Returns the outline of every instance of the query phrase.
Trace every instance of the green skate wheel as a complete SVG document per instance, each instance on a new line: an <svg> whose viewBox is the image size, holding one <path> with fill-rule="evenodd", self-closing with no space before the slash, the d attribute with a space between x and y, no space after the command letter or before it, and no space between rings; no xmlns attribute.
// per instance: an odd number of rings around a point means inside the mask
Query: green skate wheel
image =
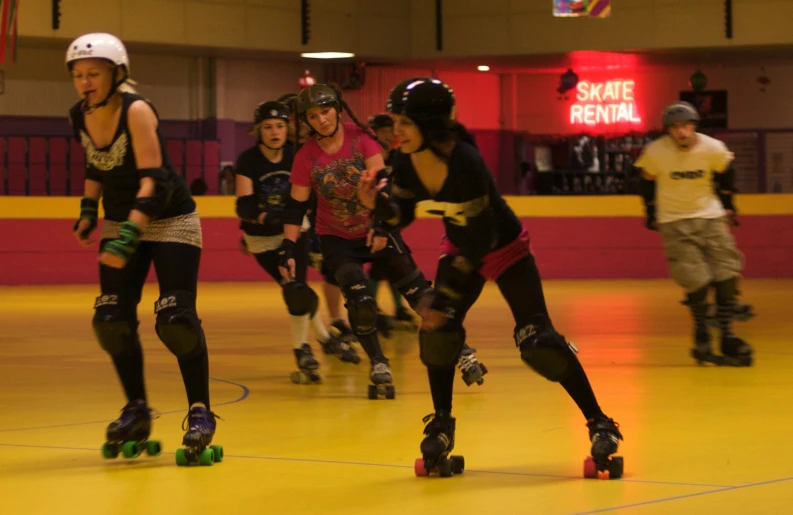
<svg viewBox="0 0 793 515"><path fill-rule="evenodd" d="M114 459L118 456L118 452L115 447L108 442L105 442L102 447L101 451L104 458L109 459Z"/></svg>
<svg viewBox="0 0 793 515"><path fill-rule="evenodd" d="M213 445L209 447L213 451L214 455L214 462L222 462L224 457L223 447L219 445Z"/></svg>
<svg viewBox="0 0 793 515"><path fill-rule="evenodd" d="M141 453L140 445L134 441L130 441L123 444L121 449L122 453L125 458L137 458Z"/></svg>
<svg viewBox="0 0 793 515"><path fill-rule="evenodd" d="M156 457L160 455L162 451L161 443L155 440L151 440L146 442L146 453L150 456Z"/></svg>
<svg viewBox="0 0 793 515"><path fill-rule="evenodd" d="M214 461L214 454L213 449L209 448L202 450L198 460L200 465L205 466L209 466L213 465Z"/></svg>
<svg viewBox="0 0 793 515"><path fill-rule="evenodd" d="M181 448L176 450L176 460L177 466L189 466L189 461L186 449L181 449Z"/></svg>

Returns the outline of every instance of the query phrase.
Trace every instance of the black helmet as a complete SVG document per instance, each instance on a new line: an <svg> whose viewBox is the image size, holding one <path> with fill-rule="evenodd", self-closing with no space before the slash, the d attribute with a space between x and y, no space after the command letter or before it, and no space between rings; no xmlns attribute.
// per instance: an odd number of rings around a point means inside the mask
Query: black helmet
<svg viewBox="0 0 793 515"><path fill-rule="evenodd" d="M281 119L288 122L290 117L290 112L288 107L284 104L278 101L267 101L257 105L254 112L254 126L268 119Z"/></svg>
<svg viewBox="0 0 793 515"><path fill-rule="evenodd" d="M389 113L406 116L415 122L420 129L424 142L420 150L426 149L429 142L446 134L455 116L455 107L456 103L453 91L449 86L440 80L427 77L416 77L404 81L396 85L389 94L387 109Z"/></svg>
<svg viewBox="0 0 793 515"><path fill-rule="evenodd" d="M290 102L298 96L296 93L287 93L278 98L277 101L288 105L289 101Z"/></svg>
<svg viewBox="0 0 793 515"><path fill-rule="evenodd" d="M700 119L700 116L696 108L690 103L682 101L678 101L667 106L662 113L662 123L664 130L677 123L688 122L699 123Z"/></svg>
<svg viewBox="0 0 793 515"><path fill-rule="evenodd" d="M393 120L390 115L384 114L378 114L370 117L368 121L368 124L371 129L375 131L384 128L390 128L394 126Z"/></svg>
<svg viewBox="0 0 793 515"><path fill-rule="evenodd" d="M297 101L297 115L301 118L305 118L307 111L313 107L331 105L335 106L337 110L340 110L340 102L334 90L329 86L325 84L315 84L303 89L299 94Z"/></svg>

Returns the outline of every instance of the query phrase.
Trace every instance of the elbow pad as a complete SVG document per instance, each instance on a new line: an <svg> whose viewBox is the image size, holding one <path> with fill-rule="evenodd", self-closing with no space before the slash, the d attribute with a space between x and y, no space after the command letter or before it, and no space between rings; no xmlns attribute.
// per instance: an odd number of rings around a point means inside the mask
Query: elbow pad
<svg viewBox="0 0 793 515"><path fill-rule="evenodd" d="M239 218L245 220L257 220L261 211L258 206L258 202L255 195L247 195L236 198L236 213Z"/></svg>
<svg viewBox="0 0 793 515"><path fill-rule="evenodd" d="M155 190L152 196L148 197L137 197L133 209L137 210L151 218L156 218L166 210L170 203L173 193L173 185L170 180L168 173L163 167L157 168L139 169L140 177L147 177L153 179L155 186Z"/></svg>
<svg viewBox="0 0 793 515"><path fill-rule="evenodd" d="M305 214L308 208L308 201L301 202L296 200L291 195L287 198L282 217L282 221L284 225L302 225Z"/></svg>

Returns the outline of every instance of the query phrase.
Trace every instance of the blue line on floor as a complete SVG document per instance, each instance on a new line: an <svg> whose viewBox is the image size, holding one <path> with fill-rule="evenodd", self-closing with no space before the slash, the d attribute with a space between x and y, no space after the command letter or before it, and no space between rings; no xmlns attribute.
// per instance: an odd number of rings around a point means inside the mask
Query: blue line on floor
<svg viewBox="0 0 793 515"><path fill-rule="evenodd" d="M776 483L791 481L793 477L783 478L742 485L725 487L713 490L669 497L629 504L616 506L583 512L578 512L571 515L590 515L642 506L662 503L676 500L730 491L739 490Z"/></svg>
<svg viewBox="0 0 793 515"><path fill-rule="evenodd" d="M105 419L96 421L60 424L41 426L4 429L0 429L0 433L8 432L34 430L73 427L96 424L109 423L110 420ZM236 386L242 389L242 394L237 399L211 405L213 408L219 406L229 405L241 402L247 398L250 393L250 389L245 385L227 380L210 377L210 380ZM185 413L186 409L179 409L166 412L160 412L159 415L165 415L177 413Z"/></svg>
<svg viewBox="0 0 793 515"><path fill-rule="evenodd" d="M225 453L225 458L296 462L364 466L388 468L412 469L412 466L404 465L377 463L359 462L305 458L276 457L241 455L233 455ZM654 481L628 479L623 478L619 481L631 483L704 488L720 488L720 490L709 491L705 493L737 488L743 488L747 485L737 487L725 485L720 485L693 483ZM502 475L511 475L527 477L541 477L565 479L584 479L578 476L573 476L506 471L466 469L467 472ZM0 443L0 447L34 448L41 449L78 450L97 452L97 449L89 448L56 446ZM174 452L164 452L161 454L174 454ZM599 513L595 511L585 513ZM693 495L702 495L698 493Z"/></svg>

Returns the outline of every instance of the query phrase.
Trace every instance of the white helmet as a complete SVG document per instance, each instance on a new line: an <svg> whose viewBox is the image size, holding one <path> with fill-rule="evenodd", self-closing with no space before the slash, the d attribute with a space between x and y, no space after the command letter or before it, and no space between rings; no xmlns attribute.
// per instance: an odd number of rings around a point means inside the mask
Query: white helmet
<svg viewBox="0 0 793 515"><path fill-rule="evenodd" d="M111 34L105 33L90 33L79 37L70 44L66 53L66 64L68 68L75 60L96 58L109 60L116 65L125 67L127 77L130 75L128 54L124 45L119 38Z"/></svg>

